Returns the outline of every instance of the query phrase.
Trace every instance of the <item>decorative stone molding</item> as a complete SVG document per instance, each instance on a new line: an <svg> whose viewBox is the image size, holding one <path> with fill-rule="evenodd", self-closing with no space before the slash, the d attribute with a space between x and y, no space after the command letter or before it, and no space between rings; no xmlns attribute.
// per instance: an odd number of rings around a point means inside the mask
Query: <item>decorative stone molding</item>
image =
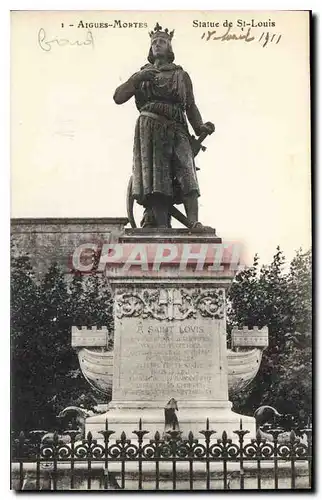
<svg viewBox="0 0 322 500"><path fill-rule="evenodd" d="M239 347L249 347L266 348L268 345L268 327L264 327L260 329L256 326L250 330L246 325L243 329L234 328L232 329L231 338L232 348Z"/></svg>
<svg viewBox="0 0 322 500"><path fill-rule="evenodd" d="M83 326L80 328L72 326L72 348L85 347L107 347L108 341L108 329L105 325L98 329L95 325L91 327Z"/></svg>
<svg viewBox="0 0 322 500"><path fill-rule="evenodd" d="M129 292L128 290L119 290L115 295L115 313L117 318L130 317L154 318L160 320L184 320L190 318L196 318L198 313L203 317L209 317L215 319L224 319L224 306L225 300L224 289L198 289L193 291L183 288L162 288L160 289L146 289Z"/></svg>

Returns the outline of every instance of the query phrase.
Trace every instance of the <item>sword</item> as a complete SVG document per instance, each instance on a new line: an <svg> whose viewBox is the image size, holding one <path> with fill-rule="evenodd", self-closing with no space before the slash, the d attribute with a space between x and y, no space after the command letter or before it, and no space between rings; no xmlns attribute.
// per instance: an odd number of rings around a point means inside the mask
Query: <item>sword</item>
<svg viewBox="0 0 322 500"><path fill-rule="evenodd" d="M170 212L171 216L172 216L186 227L188 228L192 228L193 225L183 213L174 206L172 205Z"/></svg>
<svg viewBox="0 0 322 500"><path fill-rule="evenodd" d="M194 157L196 157L200 150L205 151L207 149L202 143L208 135L211 135L215 130L214 128L212 132L205 131L197 138L193 135L190 136L191 145ZM171 206L170 212L173 217L181 223L188 228L191 228L193 225L185 215L173 205ZM196 167L196 170L200 170L200 168Z"/></svg>
<svg viewBox="0 0 322 500"><path fill-rule="evenodd" d="M202 132L202 133L198 138L198 139L193 135L190 136L190 141L193 153L193 155L195 158L201 149L203 152L207 149L202 143L208 135L210 135L215 131L215 127L211 132L209 131ZM199 168L196 169L199 170Z"/></svg>

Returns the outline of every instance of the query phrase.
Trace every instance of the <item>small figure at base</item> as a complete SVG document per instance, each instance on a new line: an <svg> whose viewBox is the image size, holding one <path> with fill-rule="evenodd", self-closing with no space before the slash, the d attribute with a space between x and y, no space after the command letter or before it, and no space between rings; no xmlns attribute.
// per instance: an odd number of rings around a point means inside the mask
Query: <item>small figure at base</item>
<svg viewBox="0 0 322 500"><path fill-rule="evenodd" d="M179 424L177 416L175 412L178 411L177 401L173 398L171 398L165 407L164 410L165 421L164 436L165 439L169 439L169 434L166 434L170 431L175 431L180 432Z"/></svg>

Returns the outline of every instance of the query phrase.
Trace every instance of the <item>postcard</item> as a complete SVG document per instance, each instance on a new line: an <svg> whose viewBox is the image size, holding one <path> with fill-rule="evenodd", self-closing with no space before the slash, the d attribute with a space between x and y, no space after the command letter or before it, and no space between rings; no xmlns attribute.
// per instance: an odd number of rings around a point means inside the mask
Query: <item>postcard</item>
<svg viewBox="0 0 322 500"><path fill-rule="evenodd" d="M12 490L242 490L307 490L312 488L312 345L311 150L310 11L11 11L11 294Z"/></svg>

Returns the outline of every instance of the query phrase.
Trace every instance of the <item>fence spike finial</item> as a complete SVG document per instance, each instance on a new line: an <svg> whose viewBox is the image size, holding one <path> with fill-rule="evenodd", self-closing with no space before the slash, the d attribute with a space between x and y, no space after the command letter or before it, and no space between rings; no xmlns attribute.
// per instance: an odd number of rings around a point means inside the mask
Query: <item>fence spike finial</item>
<svg viewBox="0 0 322 500"><path fill-rule="evenodd" d="M296 440L296 435L294 429L292 429L290 433L290 435L289 440L291 444L294 444Z"/></svg>
<svg viewBox="0 0 322 500"><path fill-rule="evenodd" d="M139 430L142 430L142 418L140 418L139 421Z"/></svg>
<svg viewBox="0 0 322 500"><path fill-rule="evenodd" d="M206 430L209 430L209 418L207 418L206 421Z"/></svg>
<svg viewBox="0 0 322 500"><path fill-rule="evenodd" d="M242 430L242 418L240 418L240 430Z"/></svg>
<svg viewBox="0 0 322 500"><path fill-rule="evenodd" d="M188 435L188 439L189 441L193 441L194 437L193 433L191 430Z"/></svg>
<svg viewBox="0 0 322 500"><path fill-rule="evenodd" d="M259 443L262 441L264 441L264 439L262 439L262 435L260 430L259 427L256 433L256 438Z"/></svg>

